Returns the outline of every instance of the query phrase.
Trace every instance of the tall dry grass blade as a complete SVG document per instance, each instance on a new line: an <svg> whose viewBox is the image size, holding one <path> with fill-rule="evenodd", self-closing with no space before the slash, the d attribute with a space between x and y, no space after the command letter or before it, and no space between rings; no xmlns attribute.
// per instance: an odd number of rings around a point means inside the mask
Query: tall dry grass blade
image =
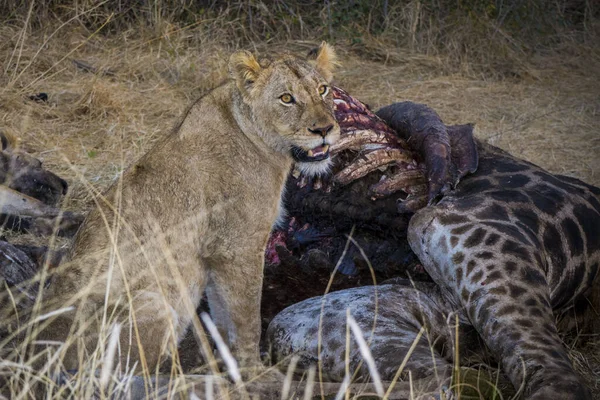
<svg viewBox="0 0 600 400"><path fill-rule="evenodd" d="M425 331L424 327L421 327L416 337L404 358L402 362L392 380L385 394L384 395L382 400L388 400L391 393L393 389L400 377L409 359L421 338Z"/></svg>
<svg viewBox="0 0 600 400"><path fill-rule="evenodd" d="M46 313L35 317L30 323L32 325L38 323L55 316L58 315L68 312L73 311L75 308L72 306L68 306L70 307L66 307Z"/></svg>
<svg viewBox="0 0 600 400"><path fill-rule="evenodd" d="M112 375L117 348L119 341L121 329L122 325L118 323L114 323L112 327L106 352L104 356L103 364L102 369L100 375L100 386L102 389L107 387Z"/></svg>
<svg viewBox="0 0 600 400"><path fill-rule="evenodd" d="M32 13L33 7L36 1L31 1L22 30L21 29L20 36L18 42L20 42L18 45L19 49L16 62L15 63L17 67L20 61L22 55L24 44L25 44L26 34L29 27L29 23ZM14 57L17 48L16 45L7 64L7 68L11 63ZM12 76L11 81L15 74L18 68L14 68Z"/></svg>
<svg viewBox="0 0 600 400"><path fill-rule="evenodd" d="M348 388L349 388L350 384L350 376L346 375L343 380L337 393L335 397L335 400L341 400L346 397Z"/></svg>
<svg viewBox="0 0 600 400"><path fill-rule="evenodd" d="M457 313L455 316L455 335L454 344L455 348L454 355L454 372L455 376L454 378L456 382L460 385L461 379L460 362L459 353L459 318ZM461 393L461 389L459 385L457 392L458 392L458 400L460 400Z"/></svg>
<svg viewBox="0 0 600 400"><path fill-rule="evenodd" d="M75 15L57 27L44 41L39 47L36 53L31 57L29 62L19 73L16 77L12 77L8 85L11 85L19 79L33 63L37 58L40 53L45 49L47 45L51 40L61 29L69 24L74 21L80 18L84 15L90 13L106 3L109 0L106 0L98 4ZM32 6L36 2L32 1ZM15 73L17 70L15 68Z"/></svg>
<svg viewBox="0 0 600 400"><path fill-rule="evenodd" d="M350 368L350 357L351 341L350 328L349 324L346 324L345 343L344 365L345 367L345 378L348 378L348 385L351 381ZM349 400L349 393L345 391L345 400ZM347 308L347 314L349 311Z"/></svg>
<svg viewBox="0 0 600 400"><path fill-rule="evenodd" d="M282 388L281 397L282 400L286 400L288 397L293 377L299 358L298 356L293 356L290 361Z"/></svg>
<svg viewBox="0 0 600 400"><path fill-rule="evenodd" d="M348 308L347 313L347 323L350 327L351 330L358 345L360 353L367 364L368 369L374 384L377 394L382 397L385 395L382 382L373 357L368 345L364 339L362 331L355 320L350 313Z"/></svg>
<svg viewBox="0 0 600 400"><path fill-rule="evenodd" d="M38 373L34 374L26 375L26 380L19 395L14 398L14 400L19 400L30 397L31 392L32 388L32 379L36 380L40 380L40 377L45 377L49 375L49 371L57 362L62 354L65 345L61 343L57 348L57 350L51 355L43 366L36 371ZM42 357L45 353L49 353L49 349L41 352L35 356L26 361L31 364L32 364L36 361L38 357ZM52 386L54 383L51 379L48 383L52 382Z"/></svg>
<svg viewBox="0 0 600 400"><path fill-rule="evenodd" d="M367 345L370 346L372 340L373 340L379 314L379 301L377 281L374 268L369 258L362 247L353 237L349 236L348 240L352 242L360 252L361 256L366 263L368 268L371 275L372 282L374 291L374 304L373 321L371 327L371 334L368 341ZM358 373L362 365L363 360L361 360L357 366L354 372L353 377Z"/></svg>
<svg viewBox="0 0 600 400"><path fill-rule="evenodd" d="M409 378L409 383L410 399L413 400L414 400L414 392L412 376L412 371L409 370L408 374Z"/></svg>
<svg viewBox="0 0 600 400"><path fill-rule="evenodd" d="M190 391L189 395L189 399L192 400L202 400L192 391ZM208 397L207 395L206 400L212 400L214 399L214 395L213 397Z"/></svg>
<svg viewBox="0 0 600 400"><path fill-rule="evenodd" d="M311 366L308 370L304 393L303 400L310 400L313 396L316 373L316 369L315 366Z"/></svg>
<svg viewBox="0 0 600 400"><path fill-rule="evenodd" d="M38 77L33 80L24 87L25 90L31 87L36 83L46 76L46 74L52 70L66 59L72 54L94 37L113 19L114 13L108 16L105 22L84 41L70 51L64 56L56 62Z"/></svg>
<svg viewBox="0 0 600 400"><path fill-rule="evenodd" d="M218 350L226 365L228 370L229 374L233 380L238 385L242 383L242 379L237 363L223 339L218 331L216 326L208 314L202 312L201 318L204 323L212 336L214 340Z"/></svg>
<svg viewBox="0 0 600 400"><path fill-rule="evenodd" d="M317 362L319 381L321 384L323 381L323 370L321 357L322 345L322 336L323 322L324 310L326 301L326 297L330 290L336 273L341 265L343 259L346 255L348 251L351 240L355 230L355 226L353 226L349 234L342 253L337 262L332 272L326 288L321 301L321 307L320 311L318 329L317 348L318 358ZM324 398L325 396L324 389L322 385L320 385L320 389L321 397Z"/></svg>
<svg viewBox="0 0 600 400"><path fill-rule="evenodd" d="M213 400L214 398L214 393L213 380L211 375L206 375L205 382L205 394L206 400Z"/></svg>

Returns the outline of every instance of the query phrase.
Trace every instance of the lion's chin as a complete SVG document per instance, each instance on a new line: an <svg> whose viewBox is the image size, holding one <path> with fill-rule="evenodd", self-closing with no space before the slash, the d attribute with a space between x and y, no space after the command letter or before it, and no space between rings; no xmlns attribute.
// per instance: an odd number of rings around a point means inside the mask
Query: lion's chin
<svg viewBox="0 0 600 400"><path fill-rule="evenodd" d="M296 166L302 174L308 176L313 177L325 175L329 174L331 170L332 161L328 154L327 158L323 159L319 161L301 162L297 161Z"/></svg>

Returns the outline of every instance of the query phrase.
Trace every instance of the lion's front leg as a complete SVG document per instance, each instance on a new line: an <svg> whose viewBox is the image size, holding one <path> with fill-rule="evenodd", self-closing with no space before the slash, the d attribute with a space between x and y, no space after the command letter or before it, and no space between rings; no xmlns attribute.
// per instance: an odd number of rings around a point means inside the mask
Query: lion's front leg
<svg viewBox="0 0 600 400"><path fill-rule="evenodd" d="M264 253L262 249L262 244L257 244L254 248L262 251L244 252L245 245L233 255L229 254L227 258L218 257L210 260L209 285L207 292L212 318L230 349L239 366L242 376L248 378L260 377L267 370L260 360L259 345L261 331L260 306L263 278ZM278 372L275 378L281 378Z"/></svg>

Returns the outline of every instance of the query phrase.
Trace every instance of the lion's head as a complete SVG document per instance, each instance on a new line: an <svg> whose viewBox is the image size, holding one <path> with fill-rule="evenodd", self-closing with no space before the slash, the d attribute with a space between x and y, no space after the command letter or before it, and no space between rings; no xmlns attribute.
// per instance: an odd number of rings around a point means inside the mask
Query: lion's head
<svg viewBox="0 0 600 400"><path fill-rule="evenodd" d="M340 130L333 113L333 98L330 87L335 60L335 52L324 42L319 49L316 59L312 62L297 57L286 55L272 61L263 60L259 62L251 53L243 51L232 54L230 61L230 70L243 100L250 111L254 122L261 127L261 135L275 150L290 154L302 172L311 175L318 175L329 171L330 161L329 147L338 139Z"/></svg>

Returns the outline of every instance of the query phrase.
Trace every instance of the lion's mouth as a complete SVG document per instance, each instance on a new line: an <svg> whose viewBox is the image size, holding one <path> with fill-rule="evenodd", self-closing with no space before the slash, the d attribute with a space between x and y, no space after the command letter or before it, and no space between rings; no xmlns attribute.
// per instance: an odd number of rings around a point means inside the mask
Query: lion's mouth
<svg viewBox="0 0 600 400"><path fill-rule="evenodd" d="M330 145L325 143L321 145L313 148L309 150L305 150L297 146L292 146L291 153L295 161L300 162L312 162L321 161L327 159L330 155L329 151Z"/></svg>

